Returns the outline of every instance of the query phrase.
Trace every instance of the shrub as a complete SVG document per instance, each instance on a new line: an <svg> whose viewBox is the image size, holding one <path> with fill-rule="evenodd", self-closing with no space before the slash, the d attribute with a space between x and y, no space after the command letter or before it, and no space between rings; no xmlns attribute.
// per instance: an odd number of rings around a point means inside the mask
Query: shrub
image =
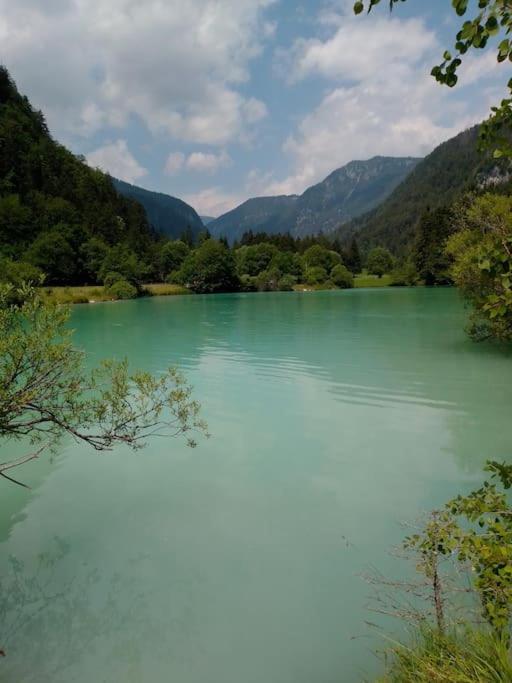
<svg viewBox="0 0 512 683"><path fill-rule="evenodd" d="M417 286L419 279L419 275L414 264L410 261L395 268L391 273L391 286Z"/></svg>
<svg viewBox="0 0 512 683"><path fill-rule="evenodd" d="M241 290L245 292L253 292L257 290L256 281L255 283L256 278L246 274L243 274L240 279L241 286Z"/></svg>
<svg viewBox="0 0 512 683"><path fill-rule="evenodd" d="M106 289L109 295L116 299L131 299L136 298L138 293L136 287L127 281L122 279L114 282L111 286Z"/></svg>
<svg viewBox="0 0 512 683"><path fill-rule="evenodd" d="M307 284L312 285L323 283L328 279L327 271L323 268L318 266L316 267L311 267L306 269L305 278Z"/></svg>
<svg viewBox="0 0 512 683"><path fill-rule="evenodd" d="M280 271L274 268L261 272L255 279L256 288L260 291L276 291L278 288L278 284L281 277Z"/></svg>
<svg viewBox="0 0 512 683"><path fill-rule="evenodd" d="M353 274L344 266L338 263L332 270L330 275L330 279L334 285L339 288L345 289L354 288L354 281Z"/></svg>
<svg viewBox="0 0 512 683"><path fill-rule="evenodd" d="M278 287L279 291L293 291L294 287L298 280L292 275L286 274L281 277L278 283Z"/></svg>
<svg viewBox="0 0 512 683"><path fill-rule="evenodd" d="M125 279L119 272L113 271L109 271L111 272L106 273L103 279L103 283L106 288L109 288L117 282Z"/></svg>

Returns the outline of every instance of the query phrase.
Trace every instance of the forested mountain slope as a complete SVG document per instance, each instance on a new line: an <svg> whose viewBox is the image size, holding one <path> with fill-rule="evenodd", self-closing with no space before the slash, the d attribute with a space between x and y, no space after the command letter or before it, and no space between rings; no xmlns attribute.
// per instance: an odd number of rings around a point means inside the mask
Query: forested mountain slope
<svg viewBox="0 0 512 683"><path fill-rule="evenodd" d="M216 236L225 236L231 241L238 239L249 230L271 234L288 233L295 237L303 237L321 232L330 233L342 224L374 207L384 200L414 168L419 160L412 158L376 157L367 161L354 161L335 171L320 183L309 188L301 195L253 198L209 224L210 231Z"/></svg>
<svg viewBox="0 0 512 683"><path fill-rule="evenodd" d="M185 231L189 231L195 239L204 228L203 222L195 210L184 201L166 194L150 191L113 178L115 187L123 195L139 202L145 208L148 221L155 231L172 239L178 239Z"/></svg>
<svg viewBox="0 0 512 683"><path fill-rule="evenodd" d="M434 151L418 164L412 172L391 194L383 203L373 210L340 227L337 233L338 237L347 240L356 234L359 243L365 250L377 245L386 246L397 254L408 251L415 237L418 220L427 210L450 205L467 190L504 178L504 165L495 161L489 153L483 153L478 150L478 126L463 132L437 147Z"/></svg>
<svg viewBox="0 0 512 683"><path fill-rule="evenodd" d="M0 66L0 255L46 267L52 264L57 268L57 279L71 283L85 280L84 265L93 238L108 246L121 244L143 255L156 239L141 205L118 194L110 177L98 170L91 169L83 159L75 156L51 137L42 113L34 110L27 98L20 94L6 69Z"/></svg>

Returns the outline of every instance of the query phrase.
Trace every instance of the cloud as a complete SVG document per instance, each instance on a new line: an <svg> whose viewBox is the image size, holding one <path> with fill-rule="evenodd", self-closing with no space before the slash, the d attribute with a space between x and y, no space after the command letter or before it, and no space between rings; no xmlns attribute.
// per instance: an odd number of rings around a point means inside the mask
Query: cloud
<svg viewBox="0 0 512 683"><path fill-rule="evenodd" d="M126 140L121 139L106 145L94 151L87 155L87 161L90 166L100 169L109 173L113 176L127 182L132 183L147 175L147 170L138 163L129 150Z"/></svg>
<svg viewBox="0 0 512 683"><path fill-rule="evenodd" d="M247 198L246 196L226 191L219 187L211 187L202 190L196 193L185 195L182 199L193 206L200 215L205 215L217 217L227 212L239 204Z"/></svg>
<svg viewBox="0 0 512 683"><path fill-rule="evenodd" d="M174 175L180 171L183 167L186 158L184 154L180 152L176 152L170 154L167 159L165 166L164 171L166 175Z"/></svg>
<svg viewBox="0 0 512 683"><path fill-rule="evenodd" d="M229 155L224 151L218 154L198 152L191 153L186 161L186 168L193 171L212 173L222 167L228 166L232 161Z"/></svg>
<svg viewBox="0 0 512 683"><path fill-rule="evenodd" d="M260 52L269 30L263 11L273 0L139 0L0 0L0 38L2 46L2 58L23 90L47 113L50 126L58 135L90 135L107 126L124 126L132 116L142 121L151 132L168 134L177 139L195 143L222 145L243 136L255 120L254 111L264 112L264 104L241 94L238 88L249 79L248 65Z"/></svg>
<svg viewBox="0 0 512 683"><path fill-rule="evenodd" d="M491 94L480 89L478 98L460 97L466 87L489 75L490 57L470 58L461 73L460 85L454 90L439 86L429 74L433 64L437 63L442 50L435 34L419 19L390 18L378 14L356 18L347 13L331 12L320 17L325 38L297 39L288 52L277 52L278 68L290 84L302 82L312 77L325 81L326 90L316 107L300 120L295 130L283 144L283 150L291 159L292 171L288 177L268 184L266 191L273 194L301 192L308 186L320 180L334 169L354 159L364 159L379 155L425 156L438 144L485 117L491 101Z"/></svg>

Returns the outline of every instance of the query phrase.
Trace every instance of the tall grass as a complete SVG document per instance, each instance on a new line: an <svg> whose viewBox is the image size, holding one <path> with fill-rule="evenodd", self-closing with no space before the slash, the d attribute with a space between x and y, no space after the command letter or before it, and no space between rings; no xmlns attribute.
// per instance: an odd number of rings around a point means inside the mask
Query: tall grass
<svg viewBox="0 0 512 683"><path fill-rule="evenodd" d="M508 640L504 638L500 639L488 630L469 628L444 636L431 629L424 629L419 632L410 646L400 645L393 646L389 654L389 666L387 674L379 683L512 683L512 658Z"/></svg>

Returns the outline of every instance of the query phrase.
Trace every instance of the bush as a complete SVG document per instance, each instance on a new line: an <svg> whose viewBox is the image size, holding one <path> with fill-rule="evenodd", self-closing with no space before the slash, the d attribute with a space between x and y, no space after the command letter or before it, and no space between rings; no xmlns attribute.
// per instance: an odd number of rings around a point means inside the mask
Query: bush
<svg viewBox="0 0 512 683"><path fill-rule="evenodd" d="M256 282L256 278L246 274L245 274L240 277L241 290L245 292L253 292L257 290Z"/></svg>
<svg viewBox="0 0 512 683"><path fill-rule="evenodd" d="M125 280L125 279L121 273L115 271L111 271L106 273L103 279L103 284L107 289L113 286L117 282Z"/></svg>
<svg viewBox="0 0 512 683"><path fill-rule="evenodd" d="M43 279L43 273L38 267L26 262L16 262L9 259L0 260L0 282L11 284L17 289L24 283L31 285L39 285Z"/></svg>
<svg viewBox="0 0 512 683"><path fill-rule="evenodd" d="M407 263L400 265L391 272L391 286L417 286L419 279L419 275L414 264L408 261Z"/></svg>
<svg viewBox="0 0 512 683"><path fill-rule="evenodd" d="M349 289L354 287L354 280L353 275L344 265L338 264L333 268L331 272L330 279L335 287L343 289Z"/></svg>
<svg viewBox="0 0 512 683"><path fill-rule="evenodd" d="M276 291L278 288L278 284L281 277L280 271L274 268L261 272L255 279L256 288L260 291Z"/></svg>
<svg viewBox="0 0 512 683"><path fill-rule="evenodd" d="M114 282L110 287L106 288L109 295L116 299L132 299L137 297L138 292L135 286L125 280L121 279Z"/></svg>
<svg viewBox="0 0 512 683"><path fill-rule="evenodd" d="M279 291L293 291L294 287L298 280L292 275L286 274L281 277L278 283L278 287Z"/></svg>
<svg viewBox="0 0 512 683"><path fill-rule="evenodd" d="M182 270L173 270L165 279L166 283L171 284L183 284L183 275L181 271Z"/></svg>
<svg viewBox="0 0 512 683"><path fill-rule="evenodd" d="M328 277L327 271L323 268L318 266L316 267L311 267L306 269L305 277L307 285L312 285L324 283Z"/></svg>

